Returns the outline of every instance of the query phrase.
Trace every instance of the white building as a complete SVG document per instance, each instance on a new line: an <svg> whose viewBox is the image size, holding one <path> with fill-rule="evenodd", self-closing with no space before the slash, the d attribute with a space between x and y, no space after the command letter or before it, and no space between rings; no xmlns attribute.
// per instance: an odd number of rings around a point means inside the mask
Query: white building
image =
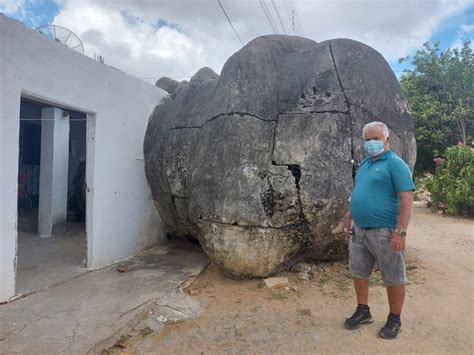
<svg viewBox="0 0 474 355"><path fill-rule="evenodd" d="M145 179L142 146L148 117L166 92L109 66L99 63L56 42L14 20L0 14L0 303L9 300L19 292L15 285L18 277L17 260L33 254L36 259L31 265L24 260L24 271L30 273L30 278L35 278L34 269L41 269L41 265L55 258L57 254L38 255L46 246L38 244L44 239L51 245L60 240L66 229L68 193L79 156L86 152L86 212L85 233L88 242L83 243L87 269L95 269L129 257L156 242L161 236L160 222L151 199L151 194ZM38 209L33 208L39 231L26 235L27 244L22 248L18 230L18 190L19 166L30 174L28 183L37 186ZM55 266L55 271L61 273L60 267ZM43 282L37 276L36 282Z"/></svg>

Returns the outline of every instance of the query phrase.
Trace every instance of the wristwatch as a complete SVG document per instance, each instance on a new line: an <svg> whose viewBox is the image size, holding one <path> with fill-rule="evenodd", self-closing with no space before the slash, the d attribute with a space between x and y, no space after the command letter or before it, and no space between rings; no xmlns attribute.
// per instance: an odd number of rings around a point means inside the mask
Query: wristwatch
<svg viewBox="0 0 474 355"><path fill-rule="evenodd" d="M406 237L407 233L407 231L405 230L401 230L397 228L396 228L394 232L395 233L402 237Z"/></svg>

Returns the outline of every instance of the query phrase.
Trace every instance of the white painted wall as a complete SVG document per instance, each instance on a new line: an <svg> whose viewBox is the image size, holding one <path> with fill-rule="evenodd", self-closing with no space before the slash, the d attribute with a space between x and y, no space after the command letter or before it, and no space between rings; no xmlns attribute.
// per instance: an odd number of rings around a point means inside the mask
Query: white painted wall
<svg viewBox="0 0 474 355"><path fill-rule="evenodd" d="M0 302L8 299L15 294L15 273L17 242L17 187L20 96L23 96L88 113L87 179L89 191L87 197L88 268L97 268L131 256L161 238L161 230L158 217L152 203L151 196L144 174L142 147L147 120L155 106L166 93L162 90L111 67L98 63L51 40L19 23L0 14Z"/></svg>

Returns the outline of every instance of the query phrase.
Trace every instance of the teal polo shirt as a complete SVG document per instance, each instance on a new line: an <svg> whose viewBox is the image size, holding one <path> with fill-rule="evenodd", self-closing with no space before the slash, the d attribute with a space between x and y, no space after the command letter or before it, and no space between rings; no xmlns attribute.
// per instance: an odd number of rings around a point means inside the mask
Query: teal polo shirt
<svg viewBox="0 0 474 355"><path fill-rule="evenodd" d="M357 226L365 228L396 228L400 201L398 194L404 191L410 191L415 189L411 172L407 164L398 156L389 149L377 159L373 161L368 157L362 161L356 173L355 184L352 194L350 207L353 220Z"/></svg>

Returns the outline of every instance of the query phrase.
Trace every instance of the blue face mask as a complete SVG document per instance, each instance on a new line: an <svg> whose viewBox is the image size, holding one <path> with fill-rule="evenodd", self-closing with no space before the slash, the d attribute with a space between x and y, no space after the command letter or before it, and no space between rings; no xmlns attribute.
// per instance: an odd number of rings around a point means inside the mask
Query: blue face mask
<svg viewBox="0 0 474 355"><path fill-rule="evenodd" d="M384 141L378 140L370 140L365 142L364 147L366 151L370 156L374 156L378 155L383 152L384 148Z"/></svg>

